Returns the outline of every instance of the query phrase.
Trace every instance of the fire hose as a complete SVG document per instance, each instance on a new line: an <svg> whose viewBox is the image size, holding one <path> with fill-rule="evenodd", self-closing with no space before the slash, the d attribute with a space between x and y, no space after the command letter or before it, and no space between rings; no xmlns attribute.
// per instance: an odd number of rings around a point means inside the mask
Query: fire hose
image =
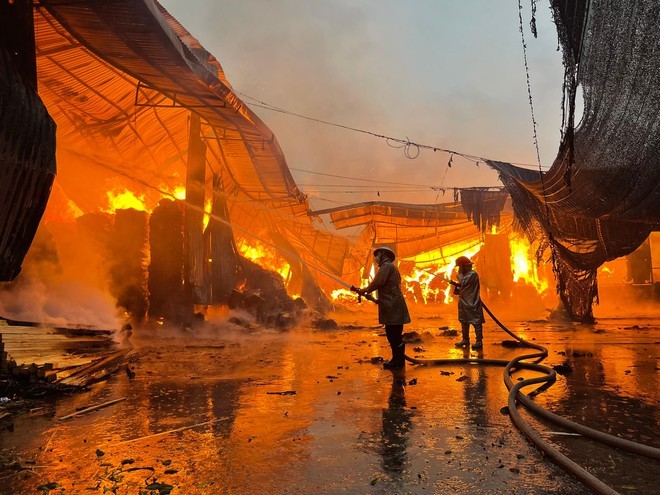
<svg viewBox="0 0 660 495"><path fill-rule="evenodd" d="M535 395L552 385L556 380L556 372L550 368L539 364L548 354L547 349L542 346L528 342L513 333L502 324L484 303L484 309L500 328L518 341L522 346L537 349L538 353L519 356L509 361L483 358L420 360L405 356L411 363L423 365L432 365L472 363L487 365L504 366L504 381L509 391L508 402L508 412L517 428L524 434L541 450L561 467L597 493L609 495L619 494L617 492L545 442L523 419L517 411L517 401L539 416L560 426L608 445L655 459L660 461L660 449L630 441L589 428L551 413L535 403L527 396L521 392L522 388L539 383L543 384L534 391ZM297 260L340 284L357 292L356 288L325 270L304 260L297 255L263 239L247 230L231 223L218 215L211 215L215 220L242 232ZM526 369L543 373L545 376L523 380L514 385L511 376L512 371ZM377 304L377 299L370 295L358 292L358 301L363 297ZM172 194L149 185L167 196ZM536 359L535 363L523 362L527 359ZM197 205L189 205L193 208L201 210Z"/></svg>
<svg viewBox="0 0 660 495"><path fill-rule="evenodd" d="M537 349L538 353L519 356L509 361L503 360L476 358L428 360L420 360L405 356L406 360L414 364L431 365L473 363L488 365L504 366L504 382L509 391L508 402L508 411L515 426L558 465L597 493L605 495L613 495L617 492L544 441L524 420L517 411L517 402L521 403L536 415L565 428L608 445L655 459L660 461L660 449L620 438L565 419L550 412L535 403L526 395L522 393L521 389L534 384L543 384L532 393L537 394L551 386L556 380L556 372L550 368L539 364L549 354L545 347L526 341L507 329L484 304L484 309L500 328L519 342L521 346ZM358 302L363 297L377 304L377 299L356 289L356 288L325 270L304 260L297 255L281 248L240 227L232 224L219 216L213 215L216 220L260 240L275 249L297 260L342 285L358 293ZM545 376L522 380L514 385L511 376L512 371L524 369L545 373ZM535 363L523 362L528 359L536 359Z"/></svg>
<svg viewBox="0 0 660 495"><path fill-rule="evenodd" d="M529 397L522 393L521 389L534 384L543 384L534 391L535 395L552 385L556 380L556 372L550 368L539 364L548 354L547 349L542 346L528 342L513 333L502 324L484 303L484 309L500 328L518 341L522 346L537 349L538 353L519 356L509 361L503 360L476 358L428 360L420 360L405 356L406 360L414 364L431 365L473 363L488 365L504 366L504 381L509 391L508 402L508 412L517 428L524 434L541 450L561 467L597 493L607 495L617 494L617 492L545 442L523 419L517 411L517 401L539 416L560 426L608 445L655 459L660 461L660 449L620 438L565 419L546 410L532 401ZM356 290L356 288L325 270L304 260L297 255L281 248L240 227L239 227L216 215L211 215L218 221L258 239L275 249L297 260L342 285L357 292L359 301L364 297L377 305L378 301L374 297ZM511 376L512 371L526 369L546 374L544 376L523 380L514 385ZM523 362L527 359L536 359L535 363Z"/></svg>
<svg viewBox="0 0 660 495"><path fill-rule="evenodd" d="M521 346L535 349L540 352L518 356L510 360L480 358L446 359L417 359L405 355L406 360L414 364L425 365L474 364L504 366L504 381L509 393L507 403L508 412L514 425L540 450L558 465L596 493L604 495L615 495L619 493L590 473L546 442L522 417L517 408L517 403L521 403L531 412L537 416L561 427L610 446L660 461L660 449L628 440L596 430L566 419L547 410L535 403L530 397L535 395L548 388L556 381L556 371L539 363L548 356L547 348L527 341L510 331L492 312L482 301L483 308L497 325L505 332L519 342ZM520 381L514 384L512 378L512 373L524 369L541 373L545 375ZM363 296L378 305L377 298L357 291L352 285L350 289L358 292L358 303ZM536 384L542 384L529 395L522 394L521 389ZM525 360L536 360L533 362L525 362ZM448 281L454 285L458 285L453 281Z"/></svg>

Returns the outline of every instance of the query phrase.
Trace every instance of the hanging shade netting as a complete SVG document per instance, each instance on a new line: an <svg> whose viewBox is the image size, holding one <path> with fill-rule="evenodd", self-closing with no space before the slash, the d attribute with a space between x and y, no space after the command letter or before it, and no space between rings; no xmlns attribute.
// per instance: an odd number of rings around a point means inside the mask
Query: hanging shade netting
<svg viewBox="0 0 660 495"><path fill-rule="evenodd" d="M48 111L57 124L58 162L57 192L84 213L99 211L111 186L119 181L136 194L144 195L148 210L186 183L192 112L201 119L201 135L206 151L205 198L213 198L219 185L230 212L237 212L231 221L248 225L252 217L276 218L281 231L296 231L301 238L299 254L339 274L348 243L316 228L307 198L297 187L273 132L236 95L217 60L155 0L116 0L103 2L95 0L42 0L34 12L39 91ZM251 214L239 215L241 209Z"/></svg>
<svg viewBox="0 0 660 495"><path fill-rule="evenodd" d="M608 1L568 0L550 0L564 54L565 76L564 90L566 104L561 142L558 155L549 171L541 173L498 161L486 161L497 170L511 196L516 217L529 236L552 249L560 296L571 317L580 320L593 320L592 305L597 299L596 269L605 262L631 253L647 238L651 230L660 228L660 62L660 4L655 0L612 0ZM574 128L576 94L581 87L584 97L584 114L578 126Z"/></svg>

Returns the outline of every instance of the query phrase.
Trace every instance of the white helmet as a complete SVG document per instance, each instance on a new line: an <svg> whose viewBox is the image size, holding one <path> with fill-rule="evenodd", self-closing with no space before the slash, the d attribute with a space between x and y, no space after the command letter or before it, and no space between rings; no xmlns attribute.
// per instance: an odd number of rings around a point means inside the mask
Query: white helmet
<svg viewBox="0 0 660 495"><path fill-rule="evenodd" d="M396 256L393 250L387 247L383 246L376 248L373 253L375 257L378 252L381 252L386 255L393 261L395 260Z"/></svg>

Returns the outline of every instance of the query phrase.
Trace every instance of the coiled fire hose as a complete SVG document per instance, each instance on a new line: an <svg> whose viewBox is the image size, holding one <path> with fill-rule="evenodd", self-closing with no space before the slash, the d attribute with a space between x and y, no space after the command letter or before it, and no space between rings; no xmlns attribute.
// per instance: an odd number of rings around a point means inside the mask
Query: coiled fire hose
<svg viewBox="0 0 660 495"><path fill-rule="evenodd" d="M414 364L424 365L475 364L504 366L504 381L509 392L507 404L508 412L515 426L540 450L563 469L596 493L604 495L618 495L620 494L546 442L521 416L517 408L517 402L521 403L532 413L561 427L610 446L655 459L660 461L660 449L647 445L631 441L593 429L566 419L548 411L534 402L530 397L521 392L523 388L537 384L542 384L529 395L536 395L551 386L556 380L556 371L539 363L549 355L546 347L526 341L512 332L500 321L482 301L484 310L501 329L516 340L521 346L535 349L540 352L518 356L511 360L489 359L485 358L419 359L405 356L406 360ZM511 376L513 372L524 369L543 373L544 376L527 379L514 383ZM360 295L377 304L375 297Z"/></svg>

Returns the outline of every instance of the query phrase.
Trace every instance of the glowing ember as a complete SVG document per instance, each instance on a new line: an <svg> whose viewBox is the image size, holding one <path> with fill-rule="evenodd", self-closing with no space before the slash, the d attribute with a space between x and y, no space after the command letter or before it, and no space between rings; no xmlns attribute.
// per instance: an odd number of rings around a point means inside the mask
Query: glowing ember
<svg viewBox="0 0 660 495"><path fill-rule="evenodd" d="M276 253L274 249L255 240L251 240L249 244L245 239L237 239L237 247L241 255L263 267L276 272L281 276L286 286L289 281L291 273L290 265L281 259Z"/></svg>
<svg viewBox="0 0 660 495"><path fill-rule="evenodd" d="M120 209L127 209L131 208L142 211L147 211L144 195L137 196L132 192L128 190L119 191L115 190L107 191L108 204L107 208L101 210L105 212L113 214Z"/></svg>

